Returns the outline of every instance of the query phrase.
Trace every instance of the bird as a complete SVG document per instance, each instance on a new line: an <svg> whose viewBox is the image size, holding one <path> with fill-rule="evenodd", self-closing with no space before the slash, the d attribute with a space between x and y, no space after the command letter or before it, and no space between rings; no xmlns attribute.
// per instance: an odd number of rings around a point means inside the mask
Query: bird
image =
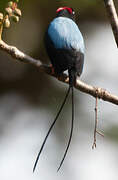
<svg viewBox="0 0 118 180"><path fill-rule="evenodd" d="M59 171L63 163L70 145L71 139L72 139L74 120L74 87L76 84L77 75L79 78L83 70L85 48L83 36L80 31L75 21L75 12L73 8L65 7L61 7L56 10L56 16L49 24L45 34L44 41L46 50L48 55L51 62L52 68L57 76L58 78L64 71L68 71L69 81L69 86L66 95L60 108L56 116L47 133L45 137L39 152L36 159L33 169L33 173L34 172L36 167L42 151L49 135L59 116L65 104L71 90L72 104L72 115L71 128L70 135L67 146L60 164L57 170L58 171Z"/></svg>

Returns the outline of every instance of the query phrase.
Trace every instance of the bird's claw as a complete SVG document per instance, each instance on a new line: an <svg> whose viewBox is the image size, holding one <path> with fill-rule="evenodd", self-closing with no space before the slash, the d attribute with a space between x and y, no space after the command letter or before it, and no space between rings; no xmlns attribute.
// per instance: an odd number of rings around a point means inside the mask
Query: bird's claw
<svg viewBox="0 0 118 180"><path fill-rule="evenodd" d="M55 73L54 68L52 64L50 64L51 71L51 75L54 75Z"/></svg>

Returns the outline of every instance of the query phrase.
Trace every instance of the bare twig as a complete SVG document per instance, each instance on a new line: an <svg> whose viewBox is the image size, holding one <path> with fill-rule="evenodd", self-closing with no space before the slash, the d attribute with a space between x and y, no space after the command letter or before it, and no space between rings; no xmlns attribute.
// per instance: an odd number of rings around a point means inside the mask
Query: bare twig
<svg viewBox="0 0 118 180"><path fill-rule="evenodd" d="M98 134L103 137L104 137L104 136L103 132L96 130L97 134Z"/></svg>
<svg viewBox="0 0 118 180"><path fill-rule="evenodd" d="M98 97L96 95L95 108L95 122L94 135L94 139L92 147L92 149L96 148L96 141L97 129L98 117L97 118L98 112L97 114L98 108Z"/></svg>
<svg viewBox="0 0 118 180"><path fill-rule="evenodd" d="M116 42L118 48L118 18L115 7L113 0L104 0L105 5L107 12L109 20L111 24L112 29Z"/></svg>
<svg viewBox="0 0 118 180"><path fill-rule="evenodd" d="M13 46L11 46L7 44L3 41L1 39L0 44L0 48L8 53L14 58L18 60L23 61L23 62L33 64L37 66L37 67L41 65L42 63L38 60L34 59L31 57L22 52L15 47Z"/></svg>
<svg viewBox="0 0 118 180"><path fill-rule="evenodd" d="M97 136L96 138L97 134L103 137L104 137L104 134L100 131L97 130L98 120L98 98L97 94L98 94L96 90L96 94L95 107L95 121L94 134L94 138L93 142L92 149L96 148L96 142Z"/></svg>
<svg viewBox="0 0 118 180"><path fill-rule="evenodd" d="M1 39L2 32L3 30L3 26L1 22L0 23L0 41Z"/></svg>
<svg viewBox="0 0 118 180"><path fill-rule="evenodd" d="M95 121L94 134L94 138L93 142L92 149L96 148L96 144L97 134L103 137L104 137L104 134L100 131L97 130L98 120L98 101L97 92L96 90L96 95L95 106L95 110L94 108L95 112Z"/></svg>
<svg viewBox="0 0 118 180"><path fill-rule="evenodd" d="M54 74L52 74L52 68L50 66L43 64L42 64L40 60L37 60L27 55L19 50L15 47L7 44L3 41L1 39L0 44L0 49L7 52L10 55L15 59L19 60L19 61L31 64L39 68L39 70L44 72L54 77L56 77L56 75ZM83 82L78 78L76 82L75 88L79 90L96 98L97 97L102 100L110 102L114 104L118 105L118 96L116 96L110 93L104 89L99 87L95 87L87 84ZM65 83L68 83L68 76L66 74L62 74L59 80Z"/></svg>

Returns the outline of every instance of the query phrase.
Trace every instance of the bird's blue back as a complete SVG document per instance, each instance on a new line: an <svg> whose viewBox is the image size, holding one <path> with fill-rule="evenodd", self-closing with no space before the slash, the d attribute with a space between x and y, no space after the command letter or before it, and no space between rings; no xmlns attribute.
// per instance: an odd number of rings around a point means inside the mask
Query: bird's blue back
<svg viewBox="0 0 118 180"><path fill-rule="evenodd" d="M70 50L73 49L84 54L84 41L81 33L78 27L74 21L72 19L64 17L57 17L51 22L48 28L48 29L47 33L50 39L53 43L54 47L57 49L66 49Z"/></svg>

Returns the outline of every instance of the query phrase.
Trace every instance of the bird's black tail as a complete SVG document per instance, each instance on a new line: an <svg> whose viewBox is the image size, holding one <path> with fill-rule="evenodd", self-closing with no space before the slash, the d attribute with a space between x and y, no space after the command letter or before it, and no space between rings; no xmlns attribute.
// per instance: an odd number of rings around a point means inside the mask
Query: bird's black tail
<svg viewBox="0 0 118 180"><path fill-rule="evenodd" d="M64 155L57 171L59 171L63 163L66 156L67 152L69 148L72 137L73 132L74 116L74 91L73 87L76 79L75 75L76 74L72 72L74 71L69 71L69 87L63 102L55 118L48 131L42 144L42 145L38 154L33 168L33 172L35 171L39 158L46 142L49 135L59 116L65 104L69 94L70 90L72 91L72 115L71 130L69 139Z"/></svg>
<svg viewBox="0 0 118 180"><path fill-rule="evenodd" d="M54 120L49 129L47 134L46 135L41 147L36 159L33 169L33 173L34 172L37 164L40 156L45 144L48 137L50 133L58 118L65 104L70 91L70 85L69 87L63 102Z"/></svg>
<svg viewBox="0 0 118 180"><path fill-rule="evenodd" d="M73 132L74 118L74 87L73 89L75 82L76 84L76 74L74 70L75 69L70 69L69 72L69 88L71 89L72 93L72 117L71 126L71 130L68 143L65 151L63 157L59 166L57 170L58 171L59 171L63 163L69 148L71 141Z"/></svg>
<svg viewBox="0 0 118 180"><path fill-rule="evenodd" d="M59 171L63 163L65 158L70 145L72 137L73 132L74 118L74 93L73 89L74 91L73 86L71 87L70 85L70 87L72 91L72 116L71 129L69 140L65 151L61 162L58 169L56 170Z"/></svg>

